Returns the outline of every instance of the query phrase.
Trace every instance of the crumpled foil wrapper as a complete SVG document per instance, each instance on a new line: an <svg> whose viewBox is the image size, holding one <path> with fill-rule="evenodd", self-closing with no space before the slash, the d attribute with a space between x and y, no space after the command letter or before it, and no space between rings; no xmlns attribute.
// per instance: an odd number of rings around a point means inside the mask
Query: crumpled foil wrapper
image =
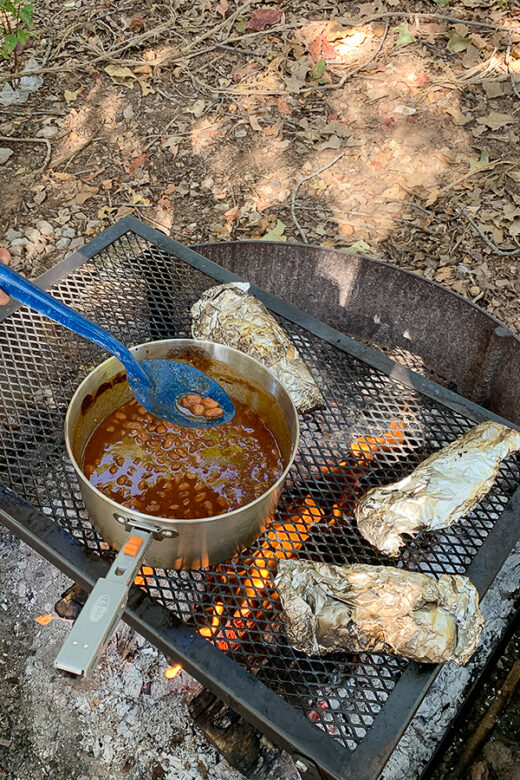
<svg viewBox="0 0 520 780"><path fill-rule="evenodd" d="M412 537L423 531L434 531L448 527L472 510L492 487L498 473L501 461L507 456L520 449L520 432L495 422L486 421L479 424L462 436L431 456L418 466L410 475L398 482L370 490L359 500L355 512L358 527L363 537L382 553L392 556L398 555L400 547L405 544L404 533Z"/></svg>
<svg viewBox="0 0 520 780"><path fill-rule="evenodd" d="M479 609L478 593L468 578L458 575L443 575L437 580L425 574L389 567L358 564L338 566L310 561L285 559L278 562L278 573L275 584L282 605L287 636L294 648L309 655L321 655L339 651L381 653L399 656L425 663L439 663L450 661L460 665L465 664L476 650L485 621Z"/></svg>
<svg viewBox="0 0 520 780"><path fill-rule="evenodd" d="M291 397L298 411L303 412L322 407L324 403L323 397L307 367L285 332L260 301L248 294L250 284L238 282L219 285L206 290L201 297L191 308L193 338L212 341L236 348L263 363L281 382Z"/></svg>

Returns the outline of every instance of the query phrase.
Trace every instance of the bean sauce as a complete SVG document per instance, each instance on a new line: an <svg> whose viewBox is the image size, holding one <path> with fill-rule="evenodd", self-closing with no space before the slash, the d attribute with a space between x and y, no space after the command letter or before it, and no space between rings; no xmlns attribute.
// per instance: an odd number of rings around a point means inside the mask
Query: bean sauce
<svg viewBox="0 0 520 780"><path fill-rule="evenodd" d="M283 472L282 458L275 438L258 415L243 403L234 400L235 414L231 421L213 428L183 428L155 417L133 398L111 413L93 432L84 451L83 472L92 484L107 496L126 507L158 517L196 519L225 513L251 502L267 491Z"/></svg>

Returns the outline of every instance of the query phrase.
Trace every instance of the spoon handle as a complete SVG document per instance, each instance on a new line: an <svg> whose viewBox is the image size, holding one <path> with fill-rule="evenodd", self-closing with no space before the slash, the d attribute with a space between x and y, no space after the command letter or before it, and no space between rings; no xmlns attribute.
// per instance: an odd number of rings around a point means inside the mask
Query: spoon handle
<svg viewBox="0 0 520 780"><path fill-rule="evenodd" d="M38 287L4 264L0 262L0 288L17 300L76 333L95 343L117 357L123 364L127 370L129 377L135 378L149 386L150 381L145 372L126 347L108 332Z"/></svg>

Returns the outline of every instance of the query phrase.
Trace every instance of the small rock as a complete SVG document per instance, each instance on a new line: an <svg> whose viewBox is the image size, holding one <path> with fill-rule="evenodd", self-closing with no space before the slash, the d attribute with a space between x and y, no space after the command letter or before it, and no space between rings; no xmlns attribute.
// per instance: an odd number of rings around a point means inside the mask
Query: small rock
<svg viewBox="0 0 520 780"><path fill-rule="evenodd" d="M0 147L0 165L2 165L6 163L14 153L12 149L4 147Z"/></svg>
<svg viewBox="0 0 520 780"><path fill-rule="evenodd" d="M85 242L83 238L81 237L77 237L79 238L72 239L70 243L69 247L71 250L75 250L83 246Z"/></svg>
<svg viewBox="0 0 520 780"><path fill-rule="evenodd" d="M242 138L246 136L247 136L247 131L244 129L240 129L235 132L235 137L238 138Z"/></svg>
<svg viewBox="0 0 520 780"><path fill-rule="evenodd" d="M17 237L11 241L11 248L24 247L28 244L28 239L24 237Z"/></svg>
<svg viewBox="0 0 520 780"><path fill-rule="evenodd" d="M47 196L47 192L44 190L35 195L34 200L34 201L37 205L41 205L43 203Z"/></svg>
<svg viewBox="0 0 520 780"><path fill-rule="evenodd" d="M75 238L76 234L75 230L73 228L67 227L69 228L62 228L61 233L62 236L66 238L71 238L69 239Z"/></svg>
<svg viewBox="0 0 520 780"><path fill-rule="evenodd" d="M61 250L65 250L69 247L71 240L71 239L64 237L59 239L56 243L56 249Z"/></svg>
<svg viewBox="0 0 520 780"><path fill-rule="evenodd" d="M36 242L28 241L25 248L26 250L26 255L28 259L32 259L38 255L42 254L45 248L45 244L41 242Z"/></svg>
<svg viewBox="0 0 520 780"><path fill-rule="evenodd" d="M59 132L59 128L54 125L48 125L40 129L37 133L37 137L40 137L48 139L52 138Z"/></svg>
<svg viewBox="0 0 520 780"><path fill-rule="evenodd" d="M123 118L128 121L134 118L135 114L133 108L131 104L128 104L123 111Z"/></svg>
<svg viewBox="0 0 520 780"><path fill-rule="evenodd" d="M36 228L31 227L26 229L25 234L25 235L30 242L35 242L33 243L39 242L43 239L40 233Z"/></svg>
<svg viewBox="0 0 520 780"><path fill-rule="evenodd" d="M5 235L5 239L9 242L11 242L22 237L22 233L23 232L12 229L8 229Z"/></svg>
<svg viewBox="0 0 520 780"><path fill-rule="evenodd" d="M36 223L37 228L42 235L47 236L52 236L54 232L54 228L52 226L47 220L41 220Z"/></svg>

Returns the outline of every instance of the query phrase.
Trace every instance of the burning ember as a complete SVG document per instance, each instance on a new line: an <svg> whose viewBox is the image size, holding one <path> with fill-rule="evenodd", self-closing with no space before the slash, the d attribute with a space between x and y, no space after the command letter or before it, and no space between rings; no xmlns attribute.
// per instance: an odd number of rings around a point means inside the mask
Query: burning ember
<svg viewBox="0 0 520 780"><path fill-rule="evenodd" d="M36 622L43 626L45 626L49 624L52 620L54 620L55 616L49 613L48 614L40 616L36 618Z"/></svg>
<svg viewBox="0 0 520 780"><path fill-rule="evenodd" d="M182 669L182 667L179 663L175 665L168 668L164 671L164 675L167 679L171 679L175 678Z"/></svg>

